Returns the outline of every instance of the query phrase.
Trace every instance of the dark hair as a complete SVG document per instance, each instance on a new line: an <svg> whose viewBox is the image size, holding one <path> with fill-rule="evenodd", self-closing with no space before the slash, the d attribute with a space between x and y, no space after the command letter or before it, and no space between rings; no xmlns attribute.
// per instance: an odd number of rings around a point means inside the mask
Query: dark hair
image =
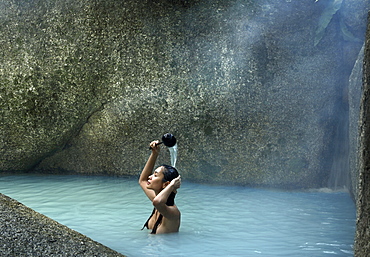
<svg viewBox="0 0 370 257"><path fill-rule="evenodd" d="M164 165L166 164L160 166L163 167L164 167L163 173L164 175L163 182L171 181L179 176L179 174L177 170L173 167L169 165ZM171 193L167 200L166 205L169 206L173 206L174 204L174 199L176 195L176 193L172 192Z"/></svg>
<svg viewBox="0 0 370 257"><path fill-rule="evenodd" d="M164 165L166 164L160 166L165 168L163 172L164 176L163 182L171 181L179 176L179 174L175 167L169 166L171 165Z"/></svg>

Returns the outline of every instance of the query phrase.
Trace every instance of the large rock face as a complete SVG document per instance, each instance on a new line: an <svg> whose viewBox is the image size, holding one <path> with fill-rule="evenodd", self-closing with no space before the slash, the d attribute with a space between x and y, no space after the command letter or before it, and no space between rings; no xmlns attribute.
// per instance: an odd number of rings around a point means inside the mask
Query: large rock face
<svg viewBox="0 0 370 257"><path fill-rule="evenodd" d="M80 128L86 121L87 117L101 106L100 97L104 87L102 78L106 73L99 57L98 36L94 36L96 32L94 26L89 24L88 15L84 9L84 5L78 6L77 4L69 5L71 1L58 1L59 5L53 1L1 1L0 6L1 40L0 85L1 126L0 135L1 154L0 163L0 170L27 170L33 167L45 157L60 149ZM86 16L86 20L79 20L78 16Z"/></svg>
<svg viewBox="0 0 370 257"><path fill-rule="evenodd" d="M356 200L359 193L358 189L359 183L360 166L362 162L360 140L360 127L363 119L362 119L360 114L361 104L361 100L363 92L363 76L364 46L360 52L351 75L350 77L349 90L349 133L349 159L348 159L350 175L350 179L348 179L348 183L347 188L349 188L353 199Z"/></svg>
<svg viewBox="0 0 370 257"><path fill-rule="evenodd" d="M355 248L355 256L357 257L370 256L370 153L370 85L370 23L368 23L366 42L364 50L364 61L363 84L361 100L360 125L358 140L359 144L357 163L358 163L356 177L360 181L356 186L356 197L357 215Z"/></svg>
<svg viewBox="0 0 370 257"><path fill-rule="evenodd" d="M347 121L348 104L347 97L348 79L362 44L368 1L347 0L337 7L325 1L216 1L73 1L41 1L0 1L0 41L3 55L1 61L1 146L0 169L14 171L32 170L51 172L103 173L107 174L136 175L143 166L148 155L147 144L167 132L173 133L178 139L179 154L178 167L184 178L201 181L287 187L313 187L326 186L331 170L343 169L332 164L346 156L340 149L347 145L340 140L345 131L341 129ZM164 150L160 162L168 162L168 154Z"/></svg>

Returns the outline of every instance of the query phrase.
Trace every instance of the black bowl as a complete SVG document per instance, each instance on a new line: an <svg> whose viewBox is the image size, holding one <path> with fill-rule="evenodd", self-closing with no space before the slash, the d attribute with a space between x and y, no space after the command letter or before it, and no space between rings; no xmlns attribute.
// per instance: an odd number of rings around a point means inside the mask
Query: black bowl
<svg viewBox="0 0 370 257"><path fill-rule="evenodd" d="M176 143L176 139L172 134L168 133L162 136L162 141L165 146L169 147L173 147Z"/></svg>

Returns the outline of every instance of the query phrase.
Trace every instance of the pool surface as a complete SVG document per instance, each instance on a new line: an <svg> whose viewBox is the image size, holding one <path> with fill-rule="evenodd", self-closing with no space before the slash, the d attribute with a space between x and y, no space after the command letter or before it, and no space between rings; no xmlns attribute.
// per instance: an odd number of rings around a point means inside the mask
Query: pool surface
<svg viewBox="0 0 370 257"><path fill-rule="evenodd" d="M244 187L214 186L190 183L184 180L176 198L176 203L182 213L182 221L179 233L163 235L150 235L148 230L140 230L151 213L152 205L141 190L136 180L131 178L95 176L27 175L0 176L0 192L13 198L33 209L111 248L128 256L275 256L292 256L296 257L313 256L353 256L353 248L355 228L355 206L347 192L323 192L319 191L301 192L292 192L267 190Z"/></svg>

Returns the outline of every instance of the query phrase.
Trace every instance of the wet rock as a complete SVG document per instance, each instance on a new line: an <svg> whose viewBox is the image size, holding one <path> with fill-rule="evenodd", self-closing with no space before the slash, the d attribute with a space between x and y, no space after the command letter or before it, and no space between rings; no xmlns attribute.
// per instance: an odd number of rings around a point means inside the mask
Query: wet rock
<svg viewBox="0 0 370 257"><path fill-rule="evenodd" d="M124 255L112 250L105 246L73 230L72 230L45 216L36 212L20 203L0 193L0 242L1 246L0 251L0 256L89 256L87 257L95 256L118 257Z"/></svg>

